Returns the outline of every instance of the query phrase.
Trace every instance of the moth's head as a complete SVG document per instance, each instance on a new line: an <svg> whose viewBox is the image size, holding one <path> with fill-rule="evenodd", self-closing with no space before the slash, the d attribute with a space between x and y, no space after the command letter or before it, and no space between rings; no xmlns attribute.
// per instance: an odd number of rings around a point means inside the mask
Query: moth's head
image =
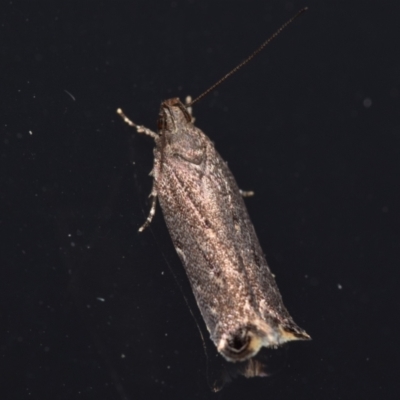
<svg viewBox="0 0 400 400"><path fill-rule="evenodd" d="M173 98L162 102L158 122L158 131L160 139L156 141L158 150L172 157L189 162L196 165L201 164L204 159L204 154L206 143L205 135L197 128L193 125L191 116L183 103L177 98Z"/></svg>
<svg viewBox="0 0 400 400"><path fill-rule="evenodd" d="M161 134L165 131L174 132L181 128L186 126L191 123L192 119L187 109L183 103L177 98L172 98L162 102L160 109L158 121L158 129Z"/></svg>
<svg viewBox="0 0 400 400"><path fill-rule="evenodd" d="M257 321L254 323L244 325L231 332L223 334L218 344L218 350L228 361L235 362L239 362L247 360L253 357L259 352L262 347L275 348L286 342L296 340L309 340L310 338L308 334L296 325L283 326L280 324L268 324L264 321Z"/></svg>

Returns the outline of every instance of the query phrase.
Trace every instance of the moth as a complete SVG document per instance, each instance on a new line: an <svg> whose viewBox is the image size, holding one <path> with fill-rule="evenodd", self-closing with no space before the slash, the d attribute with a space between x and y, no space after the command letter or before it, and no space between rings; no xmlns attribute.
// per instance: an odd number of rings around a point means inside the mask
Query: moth
<svg viewBox="0 0 400 400"><path fill-rule="evenodd" d="M243 193L239 188L232 173L215 148L213 143L202 130L195 126L190 107L194 102L183 104L177 97L162 102L158 120L158 133L134 123L120 109L116 110L125 121L139 132L152 137L155 143L153 168L150 174L153 178L152 199L151 209L146 221L139 230L143 231L150 223L155 213L158 198L172 241L185 269L200 311L217 350L227 361L234 363L246 362L245 376L262 376L266 374L255 357L262 347L274 348L288 341L310 339L309 335L295 323L285 307L274 277L269 268L243 200Z"/></svg>

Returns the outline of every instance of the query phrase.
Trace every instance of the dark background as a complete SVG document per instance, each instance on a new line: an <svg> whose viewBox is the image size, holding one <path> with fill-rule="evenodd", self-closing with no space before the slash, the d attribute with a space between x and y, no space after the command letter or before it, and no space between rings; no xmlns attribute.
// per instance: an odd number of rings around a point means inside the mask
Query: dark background
<svg viewBox="0 0 400 400"><path fill-rule="evenodd" d="M0 330L1 399L397 399L399 390L398 295L399 269L400 29L400 6L398 1L157 1L133 1L125 2L4 2L0 13L1 89L1 221ZM245 201L286 304L297 323L313 337L313 342L288 344L284 357L284 367L265 379L238 379L215 395L207 382L214 371L212 350L205 352L198 327L204 329L181 265L175 253L159 208L152 226L141 235L136 232L148 213L153 142L133 132L114 112L120 106L135 121L155 130L160 101L172 97L197 96L243 59L299 9L307 5L311 9L278 37L259 57L195 106L196 123L216 144L243 189L256 191L256 196Z"/></svg>

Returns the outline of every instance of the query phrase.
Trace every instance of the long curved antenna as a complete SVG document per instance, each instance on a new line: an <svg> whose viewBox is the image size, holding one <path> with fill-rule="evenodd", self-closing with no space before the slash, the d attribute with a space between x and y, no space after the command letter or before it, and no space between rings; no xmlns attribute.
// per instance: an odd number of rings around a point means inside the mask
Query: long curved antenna
<svg viewBox="0 0 400 400"><path fill-rule="evenodd" d="M302 14L309 9L306 7L299 11L291 18L286 22L257 49L246 59L229 72L223 77L205 91L192 101L186 106L191 106L212 91L229 77L236 72L255 57L258 54L274 39L290 24Z"/></svg>

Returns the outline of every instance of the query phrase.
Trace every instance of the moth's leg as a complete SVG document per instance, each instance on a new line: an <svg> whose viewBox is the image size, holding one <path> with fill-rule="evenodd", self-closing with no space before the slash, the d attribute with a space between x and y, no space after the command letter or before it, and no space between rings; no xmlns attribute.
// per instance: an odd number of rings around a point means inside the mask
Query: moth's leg
<svg viewBox="0 0 400 400"><path fill-rule="evenodd" d="M189 95L185 98L185 102L186 108L188 112L191 117L191 122L193 123L195 122L195 118L193 116L193 110L190 104L192 101L192 97Z"/></svg>
<svg viewBox="0 0 400 400"><path fill-rule="evenodd" d="M242 197L250 197L254 196L255 192L254 194L254 191L244 191L239 189L239 191Z"/></svg>
<svg viewBox="0 0 400 400"><path fill-rule="evenodd" d="M153 187L151 192L149 196L150 197L152 198L152 201L150 210L145 222L144 223L139 229L138 231L141 232L149 226L154 216L156 211L157 197L157 192L155 188L154 181L153 183ZM152 172L149 174L152 175Z"/></svg>
<svg viewBox="0 0 400 400"><path fill-rule="evenodd" d="M137 125L126 116L122 110L118 107L117 112L126 123L130 126L135 128L138 133L143 133L153 138L157 140L158 136L156 133L145 127L140 125ZM153 198L152 199L151 207L147 218L143 225L139 228L139 232L142 232L151 222L155 214L156 208L157 198L157 194L154 183L153 181L153 187L149 197ZM153 176L153 171L151 171L150 175Z"/></svg>
<svg viewBox="0 0 400 400"><path fill-rule="evenodd" d="M145 127L141 125L137 125L133 122L126 116L122 110L123 109L118 108L117 111L117 112L121 117L124 121L126 123L130 126L135 128L138 133L143 133L153 138L154 139L155 139L159 136L156 133Z"/></svg>

